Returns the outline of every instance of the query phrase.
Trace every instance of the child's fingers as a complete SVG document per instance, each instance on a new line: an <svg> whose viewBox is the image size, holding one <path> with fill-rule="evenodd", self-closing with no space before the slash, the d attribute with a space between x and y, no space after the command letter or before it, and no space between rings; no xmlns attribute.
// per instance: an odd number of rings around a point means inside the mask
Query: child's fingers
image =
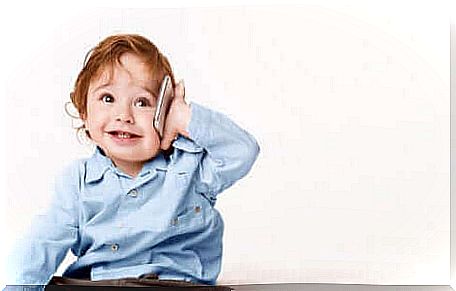
<svg viewBox="0 0 456 291"><path fill-rule="evenodd" d="M186 105L184 100L185 90L184 83L182 79L176 86L175 91L175 96L172 102L171 107L166 118L165 129L163 136L160 143L160 147L162 150L166 150L170 147L172 143L177 137L179 133L186 137L190 134L185 130L185 126L181 126L182 105Z"/></svg>
<svg viewBox="0 0 456 291"><path fill-rule="evenodd" d="M170 144L169 139L162 139L160 146L161 149L163 150L167 150L170 146Z"/></svg>
<svg viewBox="0 0 456 291"><path fill-rule="evenodd" d="M161 149L166 150L169 148L170 144L170 140L169 135L165 135L164 133L164 137L163 135L160 145Z"/></svg>
<svg viewBox="0 0 456 291"><path fill-rule="evenodd" d="M161 149L166 150L170 147L172 142L173 142L177 135L177 133L173 133L165 132L160 144Z"/></svg>
<svg viewBox="0 0 456 291"><path fill-rule="evenodd" d="M185 95L185 88L184 81L182 80L176 85L175 92L175 98L183 100Z"/></svg>

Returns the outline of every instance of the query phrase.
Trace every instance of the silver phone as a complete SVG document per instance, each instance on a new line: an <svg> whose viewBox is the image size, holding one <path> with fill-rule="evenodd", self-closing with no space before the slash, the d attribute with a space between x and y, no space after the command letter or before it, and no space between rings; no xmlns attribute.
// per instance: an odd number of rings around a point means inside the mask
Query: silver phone
<svg viewBox="0 0 456 291"><path fill-rule="evenodd" d="M174 92L170 76L169 75L165 75L160 87L159 95L156 109L154 117L154 126L158 133L161 139L163 136L165 125L166 117L168 113L171 104L174 97Z"/></svg>

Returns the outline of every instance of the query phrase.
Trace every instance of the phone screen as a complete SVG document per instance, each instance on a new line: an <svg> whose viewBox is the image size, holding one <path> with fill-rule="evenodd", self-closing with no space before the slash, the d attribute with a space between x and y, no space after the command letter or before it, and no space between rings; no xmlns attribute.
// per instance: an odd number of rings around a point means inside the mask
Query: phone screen
<svg viewBox="0 0 456 291"><path fill-rule="evenodd" d="M155 114L154 119L154 126L158 133L162 139L165 126L166 117L172 100L174 96L172 84L171 79L168 74L164 78L160 87L159 95Z"/></svg>

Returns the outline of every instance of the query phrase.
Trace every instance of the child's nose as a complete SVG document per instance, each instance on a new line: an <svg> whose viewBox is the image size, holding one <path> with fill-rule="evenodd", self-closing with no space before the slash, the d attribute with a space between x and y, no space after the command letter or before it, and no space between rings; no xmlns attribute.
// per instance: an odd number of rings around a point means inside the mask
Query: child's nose
<svg viewBox="0 0 456 291"><path fill-rule="evenodd" d="M132 113L130 108L128 107L130 106L122 105L117 108L117 111L115 115L115 120L117 121L129 123L133 123L134 121Z"/></svg>
<svg viewBox="0 0 456 291"><path fill-rule="evenodd" d="M116 116L116 121L124 122L129 123L133 123L133 117L129 114L125 114L121 113Z"/></svg>

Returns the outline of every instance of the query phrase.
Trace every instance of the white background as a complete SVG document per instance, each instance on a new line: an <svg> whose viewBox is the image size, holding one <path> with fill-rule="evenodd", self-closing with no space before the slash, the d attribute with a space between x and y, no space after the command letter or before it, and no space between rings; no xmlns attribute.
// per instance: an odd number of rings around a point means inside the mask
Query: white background
<svg viewBox="0 0 456 291"><path fill-rule="evenodd" d="M261 154L249 175L220 196L217 206L225 220L223 269L219 279L222 283L322 282L384 284L448 284L450 277L450 185L449 4L445 2L379 1L305 1L300 4L234 6L212 6L199 2L193 7L183 6L182 2L157 9L128 9L124 7L102 6L69 7L17 5L2 9L2 48L1 75L3 151L2 198L2 258L35 215L47 205L54 177L65 164L76 158L90 155L91 147L79 144L64 108L87 51L108 35L115 33L139 33L151 39L170 60L177 77L185 79L187 98L224 112L256 137L261 145ZM74 258L68 257L59 272Z"/></svg>

